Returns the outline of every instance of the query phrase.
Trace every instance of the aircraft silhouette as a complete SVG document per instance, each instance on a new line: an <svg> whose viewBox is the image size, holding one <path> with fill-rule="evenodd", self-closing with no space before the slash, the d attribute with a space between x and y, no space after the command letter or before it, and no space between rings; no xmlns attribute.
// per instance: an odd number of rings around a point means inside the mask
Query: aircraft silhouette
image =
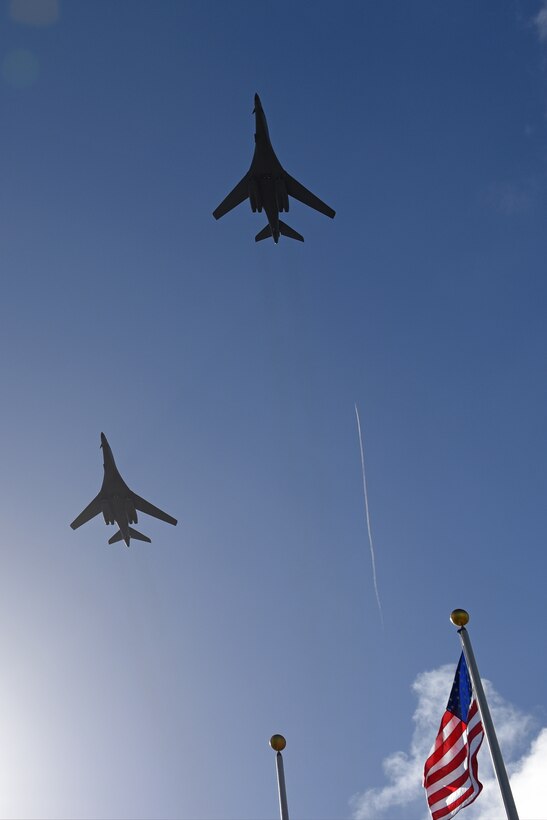
<svg viewBox="0 0 547 820"><path fill-rule="evenodd" d="M280 234L304 242L303 236L279 219L279 212L289 212L289 196L294 198L332 218L335 216L335 211L323 202L284 170L279 161L271 144L266 119L259 96L255 94L255 103L254 112L256 118L255 149L252 162L249 171L212 214L217 220L248 198L253 212L265 210L269 224L255 236L255 242L272 236L276 244Z"/></svg>
<svg viewBox="0 0 547 820"><path fill-rule="evenodd" d="M157 518L173 525L177 525L177 520L131 491L122 478L116 466L112 451L104 433L101 433L101 446L103 453L104 478L100 492L82 512L70 525L74 530L86 523L101 512L107 525L116 523L119 528L118 532L109 539L108 543L113 544L123 539L129 548L131 538L151 543L151 539L135 530L129 525L138 523L137 510Z"/></svg>

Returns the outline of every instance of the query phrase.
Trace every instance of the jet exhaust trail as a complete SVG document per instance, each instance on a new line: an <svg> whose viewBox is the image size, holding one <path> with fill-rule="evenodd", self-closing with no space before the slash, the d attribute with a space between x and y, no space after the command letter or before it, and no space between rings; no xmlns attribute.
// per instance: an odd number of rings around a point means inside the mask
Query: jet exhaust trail
<svg viewBox="0 0 547 820"><path fill-rule="evenodd" d="M384 624L383 613L378 589L376 571L375 554L371 530L367 488L363 444L360 420L357 404L354 403L359 439L361 462L365 512L365 516L368 534L370 548L374 588L381 621L383 628Z"/></svg>

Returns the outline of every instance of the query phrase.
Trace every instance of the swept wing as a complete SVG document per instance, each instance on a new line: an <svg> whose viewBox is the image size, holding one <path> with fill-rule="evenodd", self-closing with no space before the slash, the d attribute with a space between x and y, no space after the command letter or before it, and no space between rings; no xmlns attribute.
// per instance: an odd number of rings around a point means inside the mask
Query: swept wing
<svg viewBox="0 0 547 820"><path fill-rule="evenodd" d="M317 210L322 213L331 218L335 217L335 211L311 192L295 179L285 172L285 176L287 191L289 195L306 205Z"/></svg>
<svg viewBox="0 0 547 820"><path fill-rule="evenodd" d="M248 174L246 174L244 178L240 181L217 208L213 213L214 218L218 220L228 212L243 202L249 195L249 187Z"/></svg>
<svg viewBox="0 0 547 820"><path fill-rule="evenodd" d="M131 497L136 509L144 513L157 518L173 525L177 525L177 520L141 497L132 492Z"/></svg>
<svg viewBox="0 0 547 820"><path fill-rule="evenodd" d="M86 523L101 512L102 508L98 495L80 514L70 525L74 530Z"/></svg>

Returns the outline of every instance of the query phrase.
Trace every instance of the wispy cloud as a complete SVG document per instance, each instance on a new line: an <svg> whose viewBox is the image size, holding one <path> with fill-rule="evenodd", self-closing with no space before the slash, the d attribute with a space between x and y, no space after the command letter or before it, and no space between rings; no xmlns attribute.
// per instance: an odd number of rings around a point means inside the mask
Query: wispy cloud
<svg viewBox="0 0 547 820"><path fill-rule="evenodd" d="M454 677L455 665L448 665L418 675L412 687L419 701L413 717L414 729L408 752L398 751L388 756L383 763L387 785L370 789L352 799L353 820L386 820L393 817L397 808L406 819L425 820L428 816L422 784L423 766L437 732ZM521 817L531 820L545 820L545 807L547 803L547 787L545 777L547 769L547 726L538 732L534 719L503 699L487 680L483 680L490 708L509 774L516 804ZM479 754L479 776L484 786L484 790L474 804L465 809L465 820L500 820L504 813L498 788L495 781L486 742Z"/></svg>
<svg viewBox="0 0 547 820"><path fill-rule="evenodd" d="M539 38L542 41L547 41L547 2L544 1L543 6L538 13L534 19L534 23L536 27Z"/></svg>
<svg viewBox="0 0 547 820"><path fill-rule="evenodd" d="M498 182L491 185L484 195L484 201L487 206L507 216L512 216L517 214L521 214L529 210L533 203L533 186L528 184L520 184L508 182Z"/></svg>
<svg viewBox="0 0 547 820"><path fill-rule="evenodd" d="M45 26L53 24L57 21L59 14L59 4L58 0L10 0L10 4L9 8L11 17L14 21L25 25L38 26Z"/></svg>

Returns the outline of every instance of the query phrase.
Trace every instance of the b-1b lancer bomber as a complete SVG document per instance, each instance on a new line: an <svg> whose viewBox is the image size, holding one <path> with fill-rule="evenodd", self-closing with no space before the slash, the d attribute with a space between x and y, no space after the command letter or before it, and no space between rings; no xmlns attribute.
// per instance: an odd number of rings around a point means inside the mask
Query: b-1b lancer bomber
<svg viewBox="0 0 547 820"><path fill-rule="evenodd" d="M252 163L248 172L217 208L213 213L214 219L219 219L246 199L250 199L251 208L253 212L265 210L268 220L268 225L256 235L255 240L260 241L271 236L277 244L280 234L304 242L303 236L279 219L280 212L289 212L289 196L294 198L332 218L335 216L335 211L323 202L284 170L277 157L270 141L266 119L259 96L255 94L255 107L253 112L256 118L255 149Z"/></svg>
<svg viewBox="0 0 547 820"><path fill-rule="evenodd" d="M118 532L108 540L110 545L123 539L129 548L131 538L150 543L151 539L135 530L129 525L138 523L137 510L157 518L173 525L177 525L177 520L153 505L130 490L121 476L116 466L112 451L104 433L101 433L101 446L103 453L104 478L100 492L96 497L70 525L74 530L86 523L98 514L102 512L106 524L117 524L119 528Z"/></svg>

